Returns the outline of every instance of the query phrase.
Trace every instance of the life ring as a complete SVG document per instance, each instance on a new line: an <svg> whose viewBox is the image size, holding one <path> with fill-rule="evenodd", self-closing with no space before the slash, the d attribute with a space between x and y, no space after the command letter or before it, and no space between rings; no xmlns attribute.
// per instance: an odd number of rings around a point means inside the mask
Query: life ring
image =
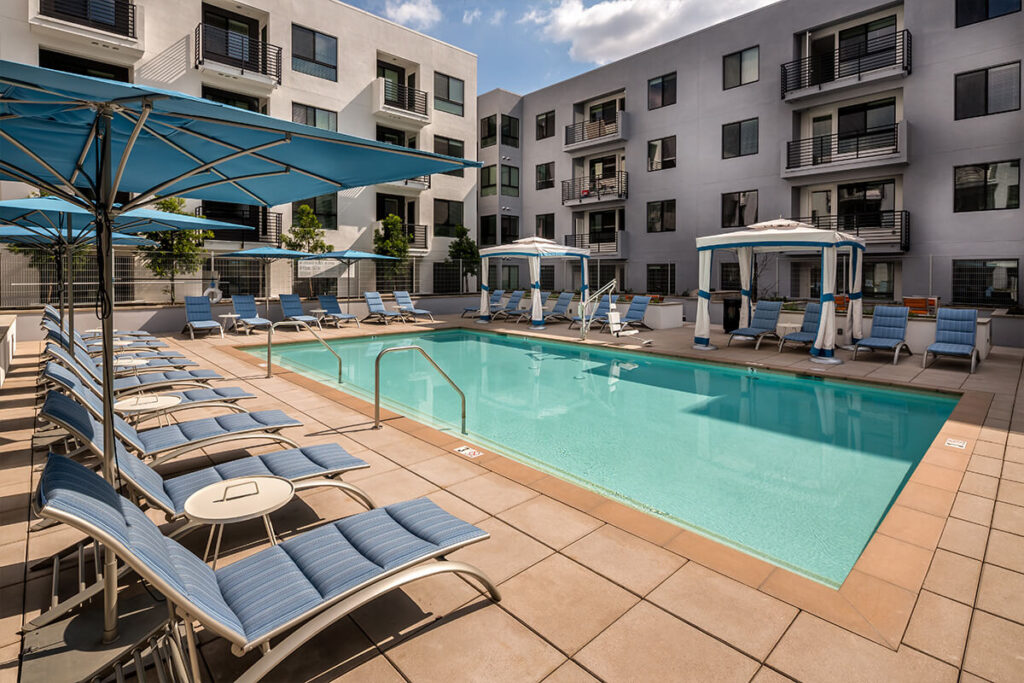
<svg viewBox="0 0 1024 683"><path fill-rule="evenodd" d="M211 286L206 289L203 293L203 296L208 298L213 305L221 301L223 297L223 293L219 288L216 281L211 281Z"/></svg>

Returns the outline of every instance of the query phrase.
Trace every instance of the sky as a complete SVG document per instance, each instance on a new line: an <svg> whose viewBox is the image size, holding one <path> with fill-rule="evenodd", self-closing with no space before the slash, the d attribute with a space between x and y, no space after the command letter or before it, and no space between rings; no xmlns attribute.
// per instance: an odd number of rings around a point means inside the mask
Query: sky
<svg viewBox="0 0 1024 683"><path fill-rule="evenodd" d="M498 87L521 94L527 93L770 3L775 0L345 0L351 4L477 54L478 58L478 92L483 93Z"/></svg>

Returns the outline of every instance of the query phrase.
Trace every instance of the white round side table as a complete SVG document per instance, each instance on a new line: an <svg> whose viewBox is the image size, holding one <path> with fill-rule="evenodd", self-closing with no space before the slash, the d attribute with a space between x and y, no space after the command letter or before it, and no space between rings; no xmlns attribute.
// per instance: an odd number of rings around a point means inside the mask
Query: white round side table
<svg viewBox="0 0 1024 683"><path fill-rule="evenodd" d="M237 333L237 321L240 316L239 314L231 313L221 314L217 317L227 320L221 324L227 331L228 327L230 323L230 331Z"/></svg>

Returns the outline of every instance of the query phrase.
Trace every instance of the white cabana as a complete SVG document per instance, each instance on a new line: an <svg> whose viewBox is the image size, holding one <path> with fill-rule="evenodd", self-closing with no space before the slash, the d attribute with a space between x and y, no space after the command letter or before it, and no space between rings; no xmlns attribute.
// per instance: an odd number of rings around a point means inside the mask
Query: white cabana
<svg viewBox="0 0 1024 683"><path fill-rule="evenodd" d="M779 219L751 225L744 230L696 238L699 264L699 294L694 343L695 348L713 348L710 343L710 320L709 311L712 258L714 251L720 249L731 249L737 252L740 267L741 291L740 328L749 325L751 309L751 283L754 255L758 252L789 252L800 251L821 252L821 322L809 353L818 358L829 359L834 356L836 327L835 322L835 285L837 254L840 249L849 249L850 261L848 291L851 304L847 307L847 325L854 343L862 338L862 293L861 289L864 242L849 234L833 230L819 229L807 224L784 219Z"/></svg>
<svg viewBox="0 0 1024 683"><path fill-rule="evenodd" d="M544 323L543 304L540 300L540 272L541 258L564 258L581 259L581 288L583 300L586 300L588 290L587 275L587 261L590 256L589 250L560 245L552 240L536 237L527 237L507 244L481 249L480 254L482 260L480 279L481 283L480 322L490 321L490 297L488 281L489 257L523 257L528 259L532 292L531 301L531 325L540 329Z"/></svg>

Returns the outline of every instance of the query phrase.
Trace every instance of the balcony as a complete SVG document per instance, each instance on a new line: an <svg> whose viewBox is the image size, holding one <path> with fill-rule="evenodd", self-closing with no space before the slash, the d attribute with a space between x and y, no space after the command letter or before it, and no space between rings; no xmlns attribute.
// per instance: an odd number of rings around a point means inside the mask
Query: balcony
<svg viewBox="0 0 1024 683"><path fill-rule="evenodd" d="M897 251L904 252L909 249L909 239L910 225L909 212L904 210L886 210L870 212L836 215L828 215L808 217L800 217L792 219L823 229L838 230L857 237L864 241L871 251Z"/></svg>
<svg viewBox="0 0 1024 683"><path fill-rule="evenodd" d="M896 124L869 129L859 134L836 134L803 139L786 142L783 150L781 176L785 178L804 178L810 176L820 176L843 171L907 164L909 160L907 145L907 123L903 121Z"/></svg>
<svg viewBox="0 0 1024 683"><path fill-rule="evenodd" d="M136 5L128 0L39 0L39 14L131 38L136 38Z"/></svg>
<svg viewBox="0 0 1024 683"><path fill-rule="evenodd" d="M232 229L214 230L214 236L210 239L235 242L248 243L272 244L280 247L282 231L282 214L278 212L271 212L262 207L246 205L206 203L195 209L195 214L211 219L251 226L254 230L236 230Z"/></svg>
<svg viewBox="0 0 1024 683"><path fill-rule="evenodd" d="M909 31L902 30L826 54L807 57L781 65L781 88L782 98L787 101L796 101L821 93L830 92L866 82L907 76L911 71L911 36Z"/></svg>
<svg viewBox="0 0 1024 683"><path fill-rule="evenodd" d="M431 113L429 93L400 84L383 77L379 77L373 81L373 113L378 117L389 122L416 128L431 123Z"/></svg>
<svg viewBox="0 0 1024 683"><path fill-rule="evenodd" d="M612 142L626 141L626 132L627 117L626 112L619 110L614 121L583 121L565 126L565 136L563 146L563 151L572 151Z"/></svg>
<svg viewBox="0 0 1024 683"><path fill-rule="evenodd" d="M590 250L591 255L613 257L624 257L626 230L615 230L598 233L589 232L564 235L564 242L566 246Z"/></svg>
<svg viewBox="0 0 1024 683"><path fill-rule="evenodd" d="M589 203L595 203L625 199L628 195L628 173L624 171L619 171L612 174L589 176L583 176L568 180L562 181L562 203L575 202L580 204Z"/></svg>
<svg viewBox="0 0 1024 683"><path fill-rule="evenodd" d="M428 242L428 225L412 224L404 223L402 227L408 239L409 249L416 250L426 251L429 249Z"/></svg>
<svg viewBox="0 0 1024 683"><path fill-rule="evenodd" d="M251 94L267 94L282 81L282 48L250 37L244 34L200 23L195 28L195 68L231 80L236 89L240 88Z"/></svg>
<svg viewBox="0 0 1024 683"><path fill-rule="evenodd" d="M28 0L28 21L30 30L48 44L61 45L62 49L88 59L94 59L120 66L133 66L144 54L142 9L129 0Z"/></svg>
<svg viewBox="0 0 1024 683"><path fill-rule="evenodd" d="M381 184L391 189L404 190L413 193L417 193L431 188L431 176L427 175L417 177L401 180L387 182Z"/></svg>

